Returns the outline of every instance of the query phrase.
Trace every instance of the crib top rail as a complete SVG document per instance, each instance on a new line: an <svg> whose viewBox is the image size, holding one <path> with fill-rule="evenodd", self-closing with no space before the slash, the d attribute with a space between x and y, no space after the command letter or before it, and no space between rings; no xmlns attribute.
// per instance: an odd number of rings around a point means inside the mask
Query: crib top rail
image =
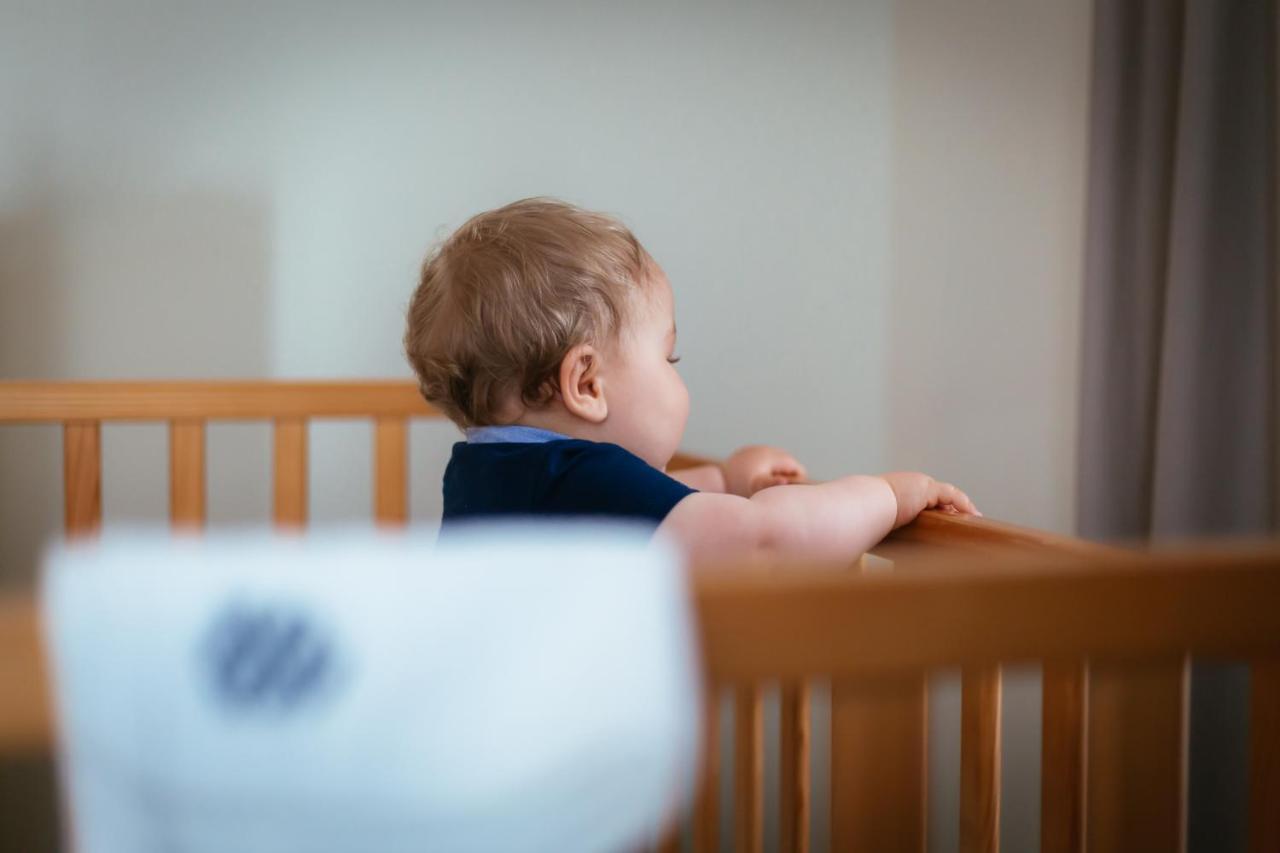
<svg viewBox="0 0 1280 853"><path fill-rule="evenodd" d="M1113 546L985 518L933 511L929 511L919 515L915 521L890 533L871 553L893 561L901 568L912 568L920 559L927 560L940 551L961 555L1029 553L1052 553L1082 557L1093 557L1122 554L1126 550Z"/></svg>
<svg viewBox="0 0 1280 853"><path fill-rule="evenodd" d="M295 418L440 417L440 413L423 400L415 383L399 380L320 381L220 380L212 381L126 381L70 382L0 381L0 423L41 423L74 421L220 419L235 420L257 420Z"/></svg>
<svg viewBox="0 0 1280 853"><path fill-rule="evenodd" d="M1146 552L1116 550L1089 555L1050 551L972 555L936 551L904 572L858 573L841 565L787 561L749 565L728 563L700 566L694 587L707 669L715 679L730 682L763 678L860 677L959 666L1086 658L1129 660L1188 654L1237 659L1280 655L1280 544L1265 542Z"/></svg>

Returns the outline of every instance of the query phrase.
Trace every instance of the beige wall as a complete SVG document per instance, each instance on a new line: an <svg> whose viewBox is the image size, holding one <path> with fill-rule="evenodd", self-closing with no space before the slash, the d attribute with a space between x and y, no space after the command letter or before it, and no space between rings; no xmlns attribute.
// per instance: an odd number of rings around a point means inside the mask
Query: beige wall
<svg viewBox="0 0 1280 853"><path fill-rule="evenodd" d="M312 6L93 6L0 4L0 377L407 376L399 351L401 316L422 251L470 213L527 194L550 193L623 214L666 268L676 289L684 373L695 399L686 445L712 453L754 440L793 446L818 475L916 466L961 483L991 516L1063 531L1071 530L1090 19L1088 0L994 0L637 6L633 9L508 3L378 6L321 14ZM58 523L58 443L53 432L25 427L0 431L0 580L28 578L34 553ZM211 517L218 523L266 518L268 437L264 426L218 426L210 436ZM108 522L164 515L163 431L121 426L107 431L106 501ZM1006 848L1034 847L1038 724L1035 673L1011 679L1006 707ZM313 514L322 521L364 516L369 501L367 427L336 423L313 432ZM933 703L931 848L955 849L958 702L953 679L943 676ZM428 524L439 511L439 477L452 432L426 425L414 432L413 515Z"/></svg>
<svg viewBox="0 0 1280 853"><path fill-rule="evenodd" d="M988 515L1067 533L1073 529L1074 465L1079 349L1091 3L1056 0L947 3L907 0L898 4L895 23L891 324L889 339L888 454L893 465L928 470L963 484Z"/></svg>

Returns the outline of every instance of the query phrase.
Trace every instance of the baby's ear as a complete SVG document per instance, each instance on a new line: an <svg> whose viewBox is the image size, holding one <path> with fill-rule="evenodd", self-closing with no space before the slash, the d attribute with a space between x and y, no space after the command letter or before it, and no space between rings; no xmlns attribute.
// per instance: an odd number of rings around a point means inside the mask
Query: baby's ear
<svg viewBox="0 0 1280 853"><path fill-rule="evenodd" d="M560 396L567 410L572 414L594 424L602 423L607 415L607 411L600 353L589 344L579 344L571 349L561 362L559 376Z"/></svg>

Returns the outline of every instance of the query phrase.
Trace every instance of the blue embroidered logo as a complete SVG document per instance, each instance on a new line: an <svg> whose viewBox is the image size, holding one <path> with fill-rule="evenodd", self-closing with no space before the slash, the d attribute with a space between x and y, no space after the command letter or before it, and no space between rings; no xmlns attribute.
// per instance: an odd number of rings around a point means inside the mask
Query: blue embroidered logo
<svg viewBox="0 0 1280 853"><path fill-rule="evenodd" d="M337 656L333 633L315 616L296 606L283 603L250 603L240 600L229 602L215 615L201 648L201 661L213 697L230 711L292 712L312 703L330 692L336 680Z"/></svg>

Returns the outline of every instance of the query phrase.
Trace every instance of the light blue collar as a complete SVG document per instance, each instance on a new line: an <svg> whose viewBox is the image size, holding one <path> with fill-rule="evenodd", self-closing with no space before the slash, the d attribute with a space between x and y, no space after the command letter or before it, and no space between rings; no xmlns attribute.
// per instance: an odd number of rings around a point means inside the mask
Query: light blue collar
<svg viewBox="0 0 1280 853"><path fill-rule="evenodd" d="M467 428L465 432L467 444L510 443L543 443L551 441L568 439L570 437L548 430L522 425L502 425L498 426L484 426Z"/></svg>

